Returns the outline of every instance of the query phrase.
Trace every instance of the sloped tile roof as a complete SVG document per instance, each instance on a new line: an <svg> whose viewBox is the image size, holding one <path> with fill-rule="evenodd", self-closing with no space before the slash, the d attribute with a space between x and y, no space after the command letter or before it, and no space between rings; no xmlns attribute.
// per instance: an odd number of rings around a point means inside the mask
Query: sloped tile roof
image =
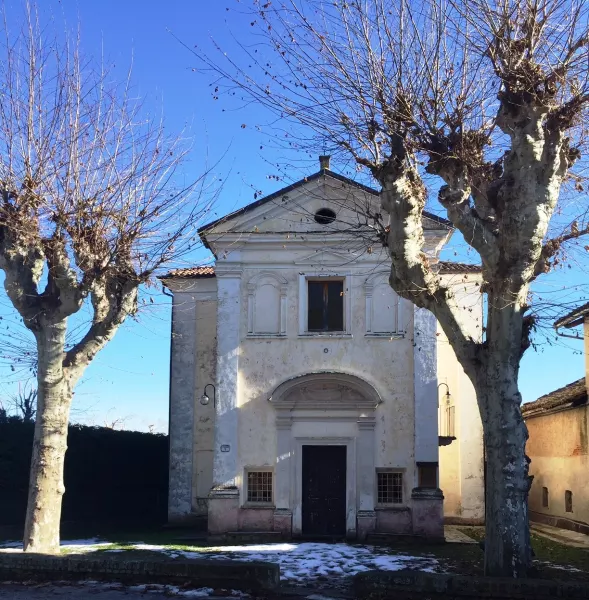
<svg viewBox="0 0 589 600"><path fill-rule="evenodd" d="M585 377L580 379L541 397L533 402L522 405L522 413L524 417L530 416L549 411L553 409L570 405L571 406L586 404L588 400Z"/></svg>
<svg viewBox="0 0 589 600"><path fill-rule="evenodd" d="M439 274L464 273L481 273L482 269L481 265L462 263L458 262L444 261L439 261L437 264L439 268Z"/></svg>
<svg viewBox="0 0 589 600"><path fill-rule="evenodd" d="M562 327L566 327L568 328L573 327L581 323L585 316L589 315L589 303L587 303L575 309L566 315L557 320L554 325L555 328Z"/></svg>
<svg viewBox="0 0 589 600"><path fill-rule="evenodd" d="M215 277L215 271L214 266L209 265L207 266L198 266L187 268L175 269L160 277L160 279L179 278L202 278Z"/></svg>

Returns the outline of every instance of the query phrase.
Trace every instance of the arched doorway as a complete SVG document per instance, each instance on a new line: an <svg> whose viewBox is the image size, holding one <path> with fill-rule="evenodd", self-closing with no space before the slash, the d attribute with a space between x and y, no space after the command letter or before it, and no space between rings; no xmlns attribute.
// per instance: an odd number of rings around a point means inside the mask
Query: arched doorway
<svg viewBox="0 0 589 600"><path fill-rule="evenodd" d="M295 377L284 382L276 388L269 400L276 410L277 450L275 496L276 511L275 522L276 528L294 535L363 537L374 528L375 462L375 410L382 401L375 388L358 376L334 372L318 372Z"/></svg>

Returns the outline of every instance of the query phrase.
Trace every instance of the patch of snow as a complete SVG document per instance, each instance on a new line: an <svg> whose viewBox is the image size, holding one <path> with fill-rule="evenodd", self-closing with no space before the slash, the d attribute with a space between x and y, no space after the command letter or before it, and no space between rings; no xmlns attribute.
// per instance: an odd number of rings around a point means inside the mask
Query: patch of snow
<svg viewBox="0 0 589 600"><path fill-rule="evenodd" d="M376 569L394 571L407 568L430 572L440 571L439 563L435 558L427 556L416 557L405 554L395 554L377 547L339 543L334 544L322 543L279 543L225 546L193 547L188 550L181 550L167 546L149 544L140 541L128 543L129 549L160 552L171 558L200 559L231 559L249 562L254 561L267 561L279 564L282 581L295 585L306 585L331 580L340 580L361 572ZM62 547L71 551L86 552L99 549L111 543L95 539L63 541ZM23 545L19 542L6 542L1 551L21 551ZM124 549L113 548L103 550L110 553L125 552Z"/></svg>
<svg viewBox="0 0 589 600"><path fill-rule="evenodd" d="M390 554L370 546L354 546L346 544L304 543L259 544L235 546L222 546L195 548L189 551L173 549L141 543L133 546L139 549L163 552L171 557L221 559L231 559L245 561L267 561L277 563L280 567L282 581L297 584L350 576L360 572L376 569L392 571L411 568L433 572L439 565L438 561L432 558Z"/></svg>
<svg viewBox="0 0 589 600"><path fill-rule="evenodd" d="M69 547L88 546L97 546L110 545L112 542L103 542L98 538L90 538L88 539L65 540L61 542L61 546Z"/></svg>
<svg viewBox="0 0 589 600"><path fill-rule="evenodd" d="M587 572L570 565L561 565L552 563L547 561L543 561L535 560L534 562L538 565L549 568L557 570L561 570L571 572L575 572L580 573Z"/></svg>
<svg viewBox="0 0 589 600"><path fill-rule="evenodd" d="M140 584L126 587L126 591L135 591L143 593L155 593L153 592L163 593L168 596L199 597L208 597L215 591L211 588L181 589L176 586L165 585L161 584ZM241 591L236 593L241 595ZM232 594L229 590L227 593Z"/></svg>

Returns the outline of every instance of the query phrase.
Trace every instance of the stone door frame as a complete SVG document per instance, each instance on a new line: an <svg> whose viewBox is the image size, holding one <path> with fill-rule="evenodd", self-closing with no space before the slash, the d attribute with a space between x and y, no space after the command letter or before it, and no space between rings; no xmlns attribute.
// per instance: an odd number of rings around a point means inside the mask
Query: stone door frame
<svg viewBox="0 0 589 600"><path fill-rule="evenodd" d="M375 410L382 401L374 387L356 376L343 373L321 372L307 374L290 379L278 386L269 400L276 408L277 456L275 471L275 504L277 512L283 520L285 515L291 515L292 535L300 535L302 530L302 445L346 445L346 528L348 537L355 537L357 532L357 515L359 511L375 511L375 451ZM313 436L293 437L292 426L294 422L322 422L355 422L357 428L354 436Z"/></svg>

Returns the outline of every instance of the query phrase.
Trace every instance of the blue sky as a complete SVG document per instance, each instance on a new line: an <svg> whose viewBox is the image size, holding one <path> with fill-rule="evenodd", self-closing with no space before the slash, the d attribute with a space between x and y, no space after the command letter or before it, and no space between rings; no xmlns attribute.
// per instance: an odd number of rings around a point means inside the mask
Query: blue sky
<svg viewBox="0 0 589 600"><path fill-rule="evenodd" d="M199 174L206 164L217 164L216 171L225 181L216 212L220 215L253 201L254 188L268 194L280 185L267 177L274 173L275 152L254 128L266 116L254 105L229 107L226 103L214 101L208 81L194 70L196 59L174 37L189 45L207 45L211 36L229 51L236 49L231 32L247 37L248 18L239 0L170 0L166 2L151 0L39 0L41 18L45 22L53 18L55 30L63 30L65 21L70 28L80 25L82 51L86 56L105 57L117 77L124 80L131 62L137 95L145 99L145 109L155 115L164 114L167 127L172 132L184 130L193 140L193 152L184 170L188 179ZM151 425L158 431L167 430L170 311L169 299L159 293L151 306L134 321L129 321L89 368L77 390L73 408L73 419L98 424L122 419L127 427L146 429ZM542 344L538 353L528 351L522 363L521 388L525 400L532 400L543 393L581 377L583 373L581 342L571 342L570 349ZM587 277L575 268L552 275L542 288L552 292ZM0 399L14 389L14 375L3 370L0 374ZM316 170L314 165L297 163L288 170L291 181ZM5 0L9 18L14 24L22 9L22 2ZM3 292L0 298L0 314L9 320L10 310ZM198 263L206 257L206 252L200 250L190 260Z"/></svg>

